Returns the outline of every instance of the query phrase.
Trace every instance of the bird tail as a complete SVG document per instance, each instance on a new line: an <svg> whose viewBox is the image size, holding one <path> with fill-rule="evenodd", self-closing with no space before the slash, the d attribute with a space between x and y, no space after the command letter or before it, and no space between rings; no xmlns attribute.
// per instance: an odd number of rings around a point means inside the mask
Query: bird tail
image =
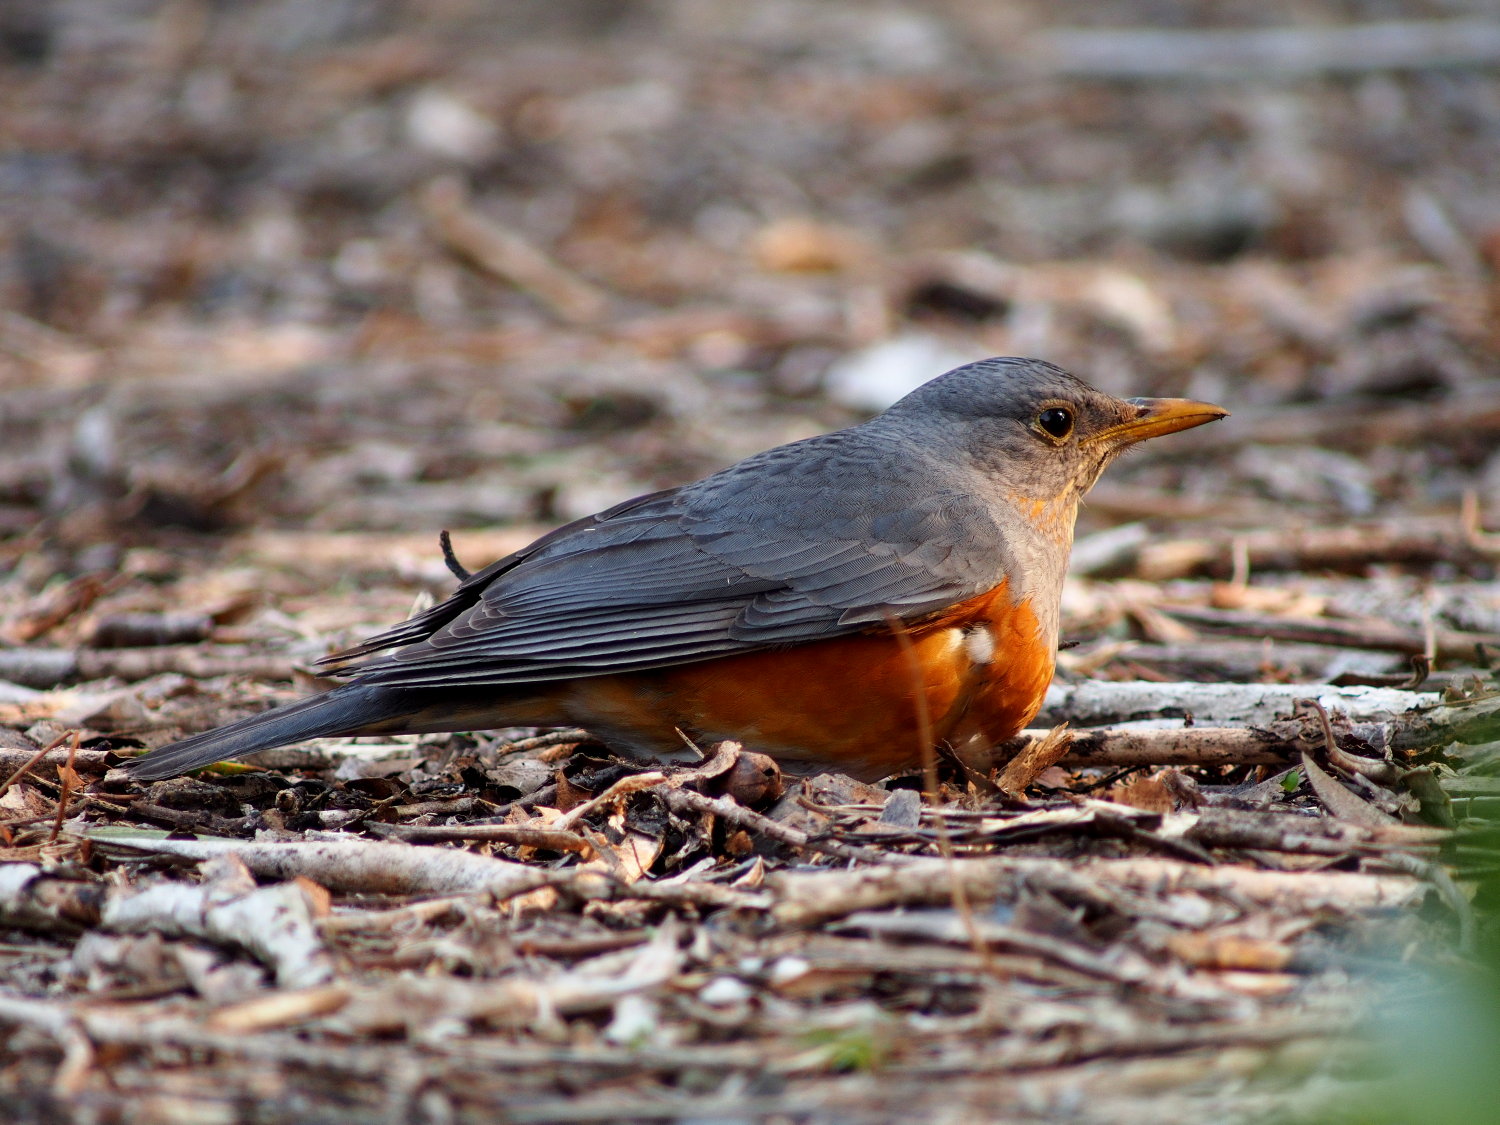
<svg viewBox="0 0 1500 1125"><path fill-rule="evenodd" d="M381 731L390 721L403 719L413 711L409 692L378 685L351 683L282 707L263 712L213 730L170 744L127 762L124 767L135 780L150 781L167 778L231 758L316 737L343 736Z"/></svg>

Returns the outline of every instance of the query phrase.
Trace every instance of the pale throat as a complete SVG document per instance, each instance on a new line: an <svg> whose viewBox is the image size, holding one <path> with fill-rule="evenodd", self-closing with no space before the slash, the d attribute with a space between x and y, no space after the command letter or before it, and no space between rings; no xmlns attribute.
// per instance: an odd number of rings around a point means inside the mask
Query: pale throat
<svg viewBox="0 0 1500 1125"><path fill-rule="evenodd" d="M1076 489L1069 489L1061 494L1046 498L1034 498L1015 492L1005 492L1004 500L1018 518L1008 527L1007 545L1017 573L1010 576L1015 597L1030 604L1037 618L1043 641L1054 651L1060 633L1060 599L1073 539L1080 494Z"/></svg>
<svg viewBox="0 0 1500 1125"><path fill-rule="evenodd" d="M1071 549L1080 497L1079 491L1070 488L1061 494L1046 498L1033 498L1014 491L1004 492L1004 499L1021 518L1025 526L1047 542L1057 545L1065 551Z"/></svg>

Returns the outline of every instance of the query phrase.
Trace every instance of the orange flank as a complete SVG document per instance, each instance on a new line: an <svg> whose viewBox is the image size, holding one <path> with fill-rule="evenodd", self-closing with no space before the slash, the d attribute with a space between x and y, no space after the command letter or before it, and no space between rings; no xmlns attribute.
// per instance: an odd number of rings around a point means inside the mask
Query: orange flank
<svg viewBox="0 0 1500 1125"><path fill-rule="evenodd" d="M772 755L791 769L815 770L836 763L844 772L872 780L922 762L922 726L916 704L916 680L919 673L933 739L960 744L976 737L992 743L1011 737L1026 725L1039 709L1054 669L1054 653L1029 605L1012 603L1005 585L908 627L910 650L891 632L863 634L656 671L576 681L567 688L568 703L595 716L594 724L651 733L658 752L681 748L679 730L700 746L729 737Z"/></svg>

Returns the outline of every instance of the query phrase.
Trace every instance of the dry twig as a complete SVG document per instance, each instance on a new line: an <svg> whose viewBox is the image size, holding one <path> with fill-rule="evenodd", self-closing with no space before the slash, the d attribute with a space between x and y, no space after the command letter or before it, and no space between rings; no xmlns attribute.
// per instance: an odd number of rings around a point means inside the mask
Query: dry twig
<svg viewBox="0 0 1500 1125"><path fill-rule="evenodd" d="M1252 75L1259 78L1390 71L1489 67L1500 61L1500 23L1482 19L1451 19L1374 22L1334 27L1290 27L1238 30L1120 28L1116 29L1050 29L1032 36L1036 51L1057 73L1095 77L1154 79L1176 78L1217 79Z"/></svg>
<svg viewBox="0 0 1500 1125"><path fill-rule="evenodd" d="M475 211L468 202L466 190L460 180L443 178L430 182L421 194L421 203L436 234L451 251L486 272L529 293L563 321L582 325L597 321L608 311L609 299L603 291L558 264L518 233Z"/></svg>

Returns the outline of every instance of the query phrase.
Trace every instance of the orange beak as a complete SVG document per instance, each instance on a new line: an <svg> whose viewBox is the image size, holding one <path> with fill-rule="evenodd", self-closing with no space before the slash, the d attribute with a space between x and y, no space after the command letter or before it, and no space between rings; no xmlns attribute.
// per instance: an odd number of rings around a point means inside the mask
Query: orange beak
<svg viewBox="0 0 1500 1125"><path fill-rule="evenodd" d="M1140 412L1136 418L1102 431L1088 438L1089 443L1101 442L1121 448L1149 439L1192 428L1227 416L1229 411L1215 405L1187 399L1167 398L1133 398L1126 401Z"/></svg>

